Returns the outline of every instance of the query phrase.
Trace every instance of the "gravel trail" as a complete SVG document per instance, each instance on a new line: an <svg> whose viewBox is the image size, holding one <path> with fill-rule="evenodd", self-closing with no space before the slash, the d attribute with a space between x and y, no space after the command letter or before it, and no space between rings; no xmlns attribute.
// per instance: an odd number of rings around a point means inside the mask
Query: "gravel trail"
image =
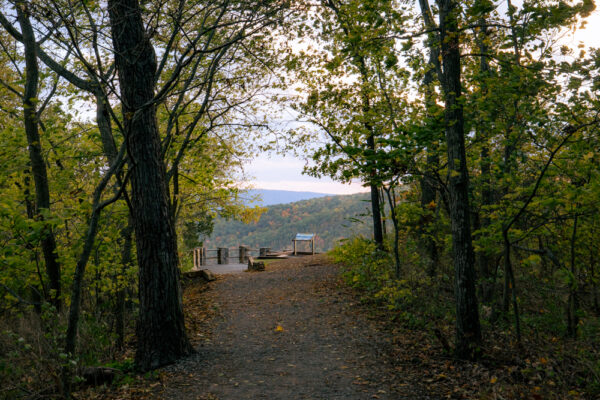
<svg viewBox="0 0 600 400"><path fill-rule="evenodd" d="M265 272L233 274L222 277L203 293L216 309L217 316L210 321L210 332L198 345L196 354L165 369L168 379L153 394L154 398L170 399L398 399L390 390L390 382L394 379L384 353L390 340L377 332L375 322L365 317L355 303L356 299L338 284L338 267L327 263L323 255L283 261L268 267Z"/></svg>

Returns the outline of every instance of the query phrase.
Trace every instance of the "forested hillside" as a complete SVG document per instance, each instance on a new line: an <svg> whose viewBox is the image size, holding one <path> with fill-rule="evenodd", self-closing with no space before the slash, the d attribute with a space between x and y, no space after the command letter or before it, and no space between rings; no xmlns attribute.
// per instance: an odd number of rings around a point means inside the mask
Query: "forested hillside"
<svg viewBox="0 0 600 400"><path fill-rule="evenodd" d="M270 247L275 250L291 248L292 244L291 239L298 233L317 233L317 238L315 242L316 251L324 251L332 248L340 239L347 238L353 235L364 235L369 237L372 230L370 219L367 214L369 206L367 194L331 196L284 204L270 206L257 222L246 223L220 218L216 220L213 232L209 239L205 241L205 246L210 248L221 247L231 247L239 245L247 245L253 248L262 247Z"/></svg>

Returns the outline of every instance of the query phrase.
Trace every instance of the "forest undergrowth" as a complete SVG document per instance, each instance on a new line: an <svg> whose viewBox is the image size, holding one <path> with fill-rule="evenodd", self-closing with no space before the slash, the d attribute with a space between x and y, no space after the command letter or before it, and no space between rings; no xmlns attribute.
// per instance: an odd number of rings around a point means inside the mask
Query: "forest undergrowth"
<svg viewBox="0 0 600 400"><path fill-rule="evenodd" d="M420 266L418 253L411 252L412 244L407 239L401 280L395 278L393 261L388 253L378 251L372 241L355 237L343 243L320 261L343 265L340 280L335 290L343 301L356 304L361 314L365 315L378 326L379 334L387 345L382 351L382 356L395 377L394 386L399 393L416 388L433 398L476 399L594 399L600 395L598 336L598 317L594 315L591 303L582 303L578 338L569 337L564 317L567 298L554 295L564 289L558 284L551 291L549 283L532 276L520 276L519 301L522 306L521 326L522 332L521 342L517 341L512 313L494 315L494 305L480 305L482 324L482 357L476 361L457 360L454 356L454 312L453 281L448 272L451 266L440 264L436 277L429 277ZM162 370L138 375L129 368L135 345L130 339L119 361L109 364L123 372L111 386L83 387L77 398L101 399L110 398L148 398L158 388L168 386L171 376ZM211 336L214 317L220 313L214 305L214 293L209 289L220 282L207 283L201 280L193 280L185 284L184 302L188 335L197 346Z"/></svg>
<svg viewBox="0 0 600 400"><path fill-rule="evenodd" d="M428 276L420 264L419 252L410 252L415 244L405 237L401 279L395 279L391 254L377 250L373 242L358 237L347 241L331 252L332 261L344 264L343 281L353 289L368 313L381 322L382 329L392 335L393 352L390 356L402 382L415 384L424 383L431 395L442 398L497 399L592 399L600 397L600 354L599 319L590 302L583 301L579 313L580 320L577 338L570 337L565 320L568 298L566 285L556 281L540 279L535 273L519 276L518 300L521 307L521 339L519 343L515 330L513 312L503 314L493 302L480 306L482 326L482 357L475 362L457 360L453 354L455 329L455 310L453 279L450 266L441 263L435 276Z"/></svg>

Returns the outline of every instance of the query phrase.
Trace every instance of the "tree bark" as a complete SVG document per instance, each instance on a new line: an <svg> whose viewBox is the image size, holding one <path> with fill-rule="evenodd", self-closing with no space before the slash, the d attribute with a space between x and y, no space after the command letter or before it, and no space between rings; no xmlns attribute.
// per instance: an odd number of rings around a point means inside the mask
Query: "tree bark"
<svg viewBox="0 0 600 400"><path fill-rule="evenodd" d="M569 283L569 293L567 309L567 333L573 338L577 338L579 323L579 300L577 290L578 282L576 260L577 226L578 228L578 215L575 214L570 242L570 251L571 255L570 259L571 275L571 279Z"/></svg>
<svg viewBox="0 0 600 400"><path fill-rule="evenodd" d="M455 272L456 308L457 319L456 328L456 356L462 359L476 359L480 352L481 335L477 300L475 290L474 255L471 236L468 174L465 147L463 111L461 100L461 70L458 23L458 16L460 9L457 2L452 0L438 0L440 17L440 37L443 67L442 84L445 100L445 125L448 159L448 189L450 200L450 215L452 231L452 247Z"/></svg>
<svg viewBox="0 0 600 400"><path fill-rule="evenodd" d="M373 160L368 161L369 171L371 200L374 236L374 240L380 250L383 250L383 230L380 205L379 187L376 183L372 181L377 175L376 167ZM366 87L368 80L364 59L360 57L359 67L363 83L363 88L361 89L362 107L363 116L364 120L363 124L367 133L367 147L374 155L376 151L375 129L368 119L371 112L371 106L369 96Z"/></svg>
<svg viewBox="0 0 600 400"><path fill-rule="evenodd" d="M504 292L503 303L503 307L507 308L503 310L506 314L509 309L510 296L512 296L513 309L515 318L515 326L517 338L517 342L520 347L521 343L520 315L516 293L516 287L511 258L511 245L508 234L508 229L503 229L503 240L504 248L503 252L504 264L504 270L506 275Z"/></svg>
<svg viewBox="0 0 600 400"><path fill-rule="evenodd" d="M116 346L118 350L122 350L124 342L125 332L125 304L127 287L126 280L124 279L127 269L131 267L132 255L132 235L133 231L132 226L132 219L130 215L128 217L127 224L120 232L122 242L121 257L121 274L124 276L121 282L117 276L117 288L115 307L115 320Z"/></svg>
<svg viewBox="0 0 600 400"><path fill-rule="evenodd" d="M140 6L137 0L109 0L108 5L115 59L119 80L124 124L132 171L132 213L135 232L139 270L139 285L140 315L137 327L137 346L135 360L137 368L143 371L153 369L172 362L191 353L192 349L185 332L175 233L169 211L169 202L165 168L160 156L160 142L154 98L155 75L157 66L155 52L144 29Z"/></svg>
<svg viewBox="0 0 600 400"><path fill-rule="evenodd" d="M428 276L433 277L436 275L439 256L438 247L434 238L432 237L431 226L434 219L437 206L437 192L430 175L427 171L421 180L421 207L424 212L428 214L421 218L419 229L421 234L420 240L421 244L425 251L425 268ZM438 164L439 158L433 149L427 149L427 170L431 172ZM433 213L433 217L428 213Z"/></svg>
<svg viewBox="0 0 600 400"><path fill-rule="evenodd" d="M23 99L24 126L28 144L29 155L34 182L36 197L36 217L44 221L42 211L50 209L50 198L47 171L42 152L41 140L39 135L37 109L39 77L38 61L36 47L36 41L32 26L24 3L18 3L16 8L18 20L21 27L25 57L25 85ZM60 279L61 275L56 248L56 240L51 226L45 225L41 240L41 245L50 289L47 300L59 310L61 306L61 284Z"/></svg>
<svg viewBox="0 0 600 400"><path fill-rule="evenodd" d="M421 219L419 229L421 246L425 249L425 267L427 274L431 277L435 276L439 259L438 249L435 241L429 232L432 221L428 214L431 212L434 214L437 207L437 192L435 183L433 173L439 166L438 147L431 143L427 148L426 165L424 174L420 181L421 191L421 206L426 215ZM439 49L435 47L435 44L430 43L428 68L424 75L423 84L425 92L425 97L426 117L429 122L432 118L431 111L435 104L434 92L431 86L434 81L434 77L436 69L436 64L439 64Z"/></svg>
<svg viewBox="0 0 600 400"><path fill-rule="evenodd" d="M503 193L505 197L513 187L510 181L510 176L516 164L514 155L517 148L517 138L518 134L516 131L517 117L519 106L519 100L516 96L513 101L513 113L508 123L505 135L504 154L504 164L502 169L504 181ZM507 1L509 19L511 26L511 36L514 54L513 55L514 68L520 67L520 52L515 25L514 14L514 9L510 0ZM509 299L511 287L510 279L512 271L504 271L504 282L503 311L508 313L509 307Z"/></svg>
<svg viewBox="0 0 600 400"><path fill-rule="evenodd" d="M101 139L103 151L108 160L111 164L115 161L118 151L113 137L111 119L108 101L102 90L98 89L94 93L96 100L96 120Z"/></svg>
<svg viewBox="0 0 600 400"><path fill-rule="evenodd" d="M380 205L380 201L378 187L372 183L370 186L371 195L371 199L373 219L374 235L374 240L377 245L379 249L383 249L383 232L381 216Z"/></svg>
<svg viewBox="0 0 600 400"><path fill-rule="evenodd" d="M490 151L488 141L485 135L491 128L486 121L489 116L485 116L477 122L477 137L484 141L480 152L481 186L481 205L485 207L493 204L494 200L493 192L491 188L491 172ZM494 284L490 267L493 261L491 256L484 250L477 254L477 261L481 299L484 303L488 304L492 301ZM486 45L489 34L486 17L479 18L481 32L477 37L477 41L480 53L482 54L480 58L480 66L481 80L480 87L482 96L486 96L488 92L488 88L486 80L490 75L489 59L486 55L489 51L487 44ZM488 211L484 210L483 216L477 215L478 224L477 229L484 229L488 227L490 223L490 219L487 215Z"/></svg>
<svg viewBox="0 0 600 400"><path fill-rule="evenodd" d="M390 214L392 219L394 230L394 244L393 248L394 250L395 272L396 279L400 279L401 266L400 264L399 241L399 232L400 230L399 223L395 209L396 203L395 188L395 184L390 184L390 187L383 187L387 195L388 203L390 207Z"/></svg>
<svg viewBox="0 0 600 400"><path fill-rule="evenodd" d="M387 236L387 231L386 220L387 218L385 212L385 196L383 187L379 187L379 191L380 211L381 218L382 224L382 231L383 237Z"/></svg>

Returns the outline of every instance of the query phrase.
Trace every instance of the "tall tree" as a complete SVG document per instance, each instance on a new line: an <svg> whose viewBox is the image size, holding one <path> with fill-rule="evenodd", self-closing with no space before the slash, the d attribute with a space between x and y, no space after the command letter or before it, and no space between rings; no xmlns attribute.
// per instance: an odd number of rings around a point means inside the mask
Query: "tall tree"
<svg viewBox="0 0 600 400"><path fill-rule="evenodd" d="M434 276L436 271L439 260L438 247L431 233L431 221L428 215L433 214L437 206L437 183L435 177L439 168L439 153L437 139L442 137L442 121L437 122L436 113L438 106L436 102L436 94L434 89L435 77L441 73L440 50L438 45L439 37L433 21L430 16L426 14L425 25L430 32L427 38L429 55L423 78L424 104L425 110L425 122L432 131L433 140L429 140L426 151L426 165L420 182L421 198L421 206L425 215L420 222L421 243L425 249L425 268L430 276Z"/></svg>
<svg viewBox="0 0 600 400"><path fill-rule="evenodd" d="M31 167L35 185L37 218L42 219L46 218L43 213L50 211L50 196L48 176L46 165L43 155L42 146L39 132L37 107L39 94L39 73L35 34L28 15L29 11L27 3L19 2L16 7L18 20L21 28L25 57L25 85L23 95L23 114L25 130L28 144ZM51 225L47 224L42 235L41 242L46 271L49 281L49 301L59 309L61 304L61 276L55 236Z"/></svg>
<svg viewBox="0 0 600 400"><path fill-rule="evenodd" d="M152 7L139 9L130 20L125 12L111 21L112 7L102 7L87 3L67 4L58 0L35 6L36 27L45 32L44 40L36 43L37 57L70 84L95 97L97 123L107 163L113 164L120 137L113 137L113 126L122 134L127 145L153 157L155 150L163 170L156 170L155 159L149 161L142 156L139 163L129 148L127 162L130 168L130 175L149 166L151 172L158 171L156 175L144 176L155 185L154 189L142 181L135 190L146 189L155 191L158 204L164 194L169 199L169 179L174 186L171 218L181 209L179 177L185 154L206 143L214 145L219 142L202 140L209 131L242 125L231 123L233 112L240 112L257 91L263 90L266 79L257 79L261 84L249 84L260 65L265 70L263 62L254 52L266 42L259 33L275 22L286 2L271 3L250 1L235 2L214 0L210 6L178 0L156 4ZM143 241L157 252L148 258L165 255L166 268L158 266L160 272L177 265L173 223L170 228L143 228L155 235L154 240L161 244L167 242L165 251ZM132 58L116 57L110 43L106 19L115 23L111 27L139 34L135 39L145 38L140 47L125 40L113 40L114 49L119 45L135 58L139 49L145 58L137 64ZM170 117L162 141L157 137L156 106L164 104ZM149 220L159 220L156 208L146 209L144 200L128 202L135 220L137 212L150 214ZM155 125L142 132L151 133L151 141L136 141L140 136L133 133L140 125L139 119L153 119ZM140 82L123 81L119 86L114 76L115 64L120 78L143 64L144 77L133 74ZM0 23L18 41L23 41L22 34L15 29L5 15L0 14ZM162 305L149 307L148 303L167 301L163 295L146 295L145 309L162 309ZM119 162L115 187L117 193L127 193ZM56 62L54 54L57 48L66 49L71 58L62 63ZM122 116L111 108L119 91L123 111ZM157 274L152 279L156 288L164 280ZM154 329L139 329L139 335L152 335ZM160 61L156 62L153 46L160 48ZM138 97L133 87L140 83L144 89ZM70 327L68 336L74 338L77 327ZM81 281L86 266L77 269ZM138 354L152 356L144 347ZM253 68L241 65L253 59ZM90 100L87 94L81 94L80 101ZM138 255L146 258L146 251L138 249ZM126 249L129 238L124 236L122 243ZM188 14L203 15L196 18L187 18ZM168 291L178 297L179 289ZM161 232L170 239L160 238ZM140 346L145 346L146 341L140 340ZM150 339L162 344L164 340ZM143 203L136 212L132 209ZM219 199L227 198L220 193ZM132 6L128 3L120 8ZM113 31L113 37L120 35Z"/></svg>
<svg viewBox="0 0 600 400"><path fill-rule="evenodd" d="M154 95L157 66L155 51L144 28L140 4L137 0L109 0L108 4L115 59L119 80L126 141L132 166L132 210L139 267L140 317L137 328L137 341L136 364L140 370L154 369L190 353L192 349L185 331L178 266L177 245L173 223L170 213L165 167L161 159L161 150Z"/></svg>
<svg viewBox="0 0 600 400"><path fill-rule="evenodd" d="M458 2L451 0L439 0L438 4L439 8L439 22L442 63L442 73L440 79L444 95L445 107L446 139L448 163L448 189L450 202L449 207L452 231L452 250L455 273L456 317L456 353L458 357L468 359L477 358L480 351L481 334L475 284L474 256L471 235L469 184L465 143L464 122L462 101L461 62L459 20L461 7Z"/></svg>
<svg viewBox="0 0 600 400"><path fill-rule="evenodd" d="M327 144L312 154L317 166L307 169L315 175L326 174L342 180L359 177L368 185L371 195L371 212L373 223L373 238L379 249L383 248L383 230L381 205L385 199L380 198L381 174L378 155L386 144L381 142L392 129L394 117L388 108L389 102L378 80L387 73L389 78L391 68L397 66L392 47L393 41L387 39L386 35L396 31L402 22L402 12L395 10L396 2L388 0L380 0L369 2L324 0L316 10L317 16L313 33L315 40L321 43L328 51L298 58L307 63L304 71L298 71L298 62L289 63L296 74L300 75L312 92L300 109L310 122L319 126L329 139ZM311 68L316 64L320 66L318 70Z"/></svg>

